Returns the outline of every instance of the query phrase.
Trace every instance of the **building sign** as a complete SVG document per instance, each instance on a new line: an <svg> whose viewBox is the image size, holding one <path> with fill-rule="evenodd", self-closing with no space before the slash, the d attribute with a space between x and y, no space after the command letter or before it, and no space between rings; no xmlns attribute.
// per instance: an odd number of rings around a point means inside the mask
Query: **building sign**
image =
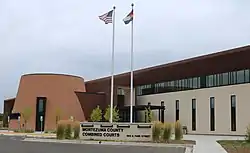
<svg viewBox="0 0 250 153"><path fill-rule="evenodd" d="M83 139L88 140L92 139L97 140L114 140L133 141L151 141L152 139L152 124L140 123L127 124L121 123L93 123L87 122L85 123L81 123L80 138Z"/></svg>

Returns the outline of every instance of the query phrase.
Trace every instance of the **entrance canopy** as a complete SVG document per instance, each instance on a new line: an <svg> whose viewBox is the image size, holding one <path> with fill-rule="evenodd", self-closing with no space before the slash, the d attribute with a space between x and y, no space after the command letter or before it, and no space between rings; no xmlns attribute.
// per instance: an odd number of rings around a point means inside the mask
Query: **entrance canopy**
<svg viewBox="0 0 250 153"><path fill-rule="evenodd" d="M143 120L142 118L139 118L138 113L137 115L138 111L145 111L145 112L146 113L146 108L147 109L154 110L158 110L158 117L159 121L164 122L164 114L165 106L163 105L164 106L150 105L135 105L137 106L133 106L133 122L142 122L146 122L146 117L144 121ZM122 107L118 107L120 116L121 122L129 122L130 118L130 106L120 106ZM145 114L145 116L147 115Z"/></svg>

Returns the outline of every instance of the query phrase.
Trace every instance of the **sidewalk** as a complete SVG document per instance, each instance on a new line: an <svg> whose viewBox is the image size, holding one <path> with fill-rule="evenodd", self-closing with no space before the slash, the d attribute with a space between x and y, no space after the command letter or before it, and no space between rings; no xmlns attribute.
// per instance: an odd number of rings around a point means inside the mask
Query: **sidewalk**
<svg viewBox="0 0 250 153"><path fill-rule="evenodd" d="M19 133L11 131L0 131L0 135L11 136L23 136L27 137L40 138L56 138L56 134L46 133Z"/></svg>
<svg viewBox="0 0 250 153"><path fill-rule="evenodd" d="M196 142L196 146L194 146L194 153L227 153L221 145L216 142L218 140L241 140L245 139L243 137L229 136L216 136L198 135L185 135L184 138L186 140L195 140Z"/></svg>

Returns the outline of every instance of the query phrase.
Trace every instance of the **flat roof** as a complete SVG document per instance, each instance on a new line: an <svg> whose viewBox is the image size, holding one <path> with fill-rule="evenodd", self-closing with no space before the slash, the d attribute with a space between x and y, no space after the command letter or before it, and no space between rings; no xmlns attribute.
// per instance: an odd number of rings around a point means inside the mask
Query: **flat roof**
<svg viewBox="0 0 250 153"><path fill-rule="evenodd" d="M207 75L211 73L218 73L228 71L235 69L239 69L243 68L248 67L250 68L250 61L245 57L250 57L250 45L245 46L231 49L209 54L191 58L169 63L146 68L137 70L134 71L134 84L137 85L148 84L152 83L165 81L178 79L188 77L200 75ZM114 76L116 85L120 85L129 86L130 82L130 72L125 72L127 73L118 74ZM100 79L90 80L85 83L89 84L108 81L112 78L109 75L108 77L98 78ZM216 65L214 67L211 65Z"/></svg>

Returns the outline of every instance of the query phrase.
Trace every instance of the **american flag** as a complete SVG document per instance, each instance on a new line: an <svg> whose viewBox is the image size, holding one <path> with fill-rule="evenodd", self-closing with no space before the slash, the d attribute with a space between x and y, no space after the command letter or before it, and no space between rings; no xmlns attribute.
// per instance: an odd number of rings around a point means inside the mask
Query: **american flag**
<svg viewBox="0 0 250 153"><path fill-rule="evenodd" d="M112 20L113 10L109 11L109 12L104 14L100 16L99 15L99 19L105 22L105 24L112 23Z"/></svg>

